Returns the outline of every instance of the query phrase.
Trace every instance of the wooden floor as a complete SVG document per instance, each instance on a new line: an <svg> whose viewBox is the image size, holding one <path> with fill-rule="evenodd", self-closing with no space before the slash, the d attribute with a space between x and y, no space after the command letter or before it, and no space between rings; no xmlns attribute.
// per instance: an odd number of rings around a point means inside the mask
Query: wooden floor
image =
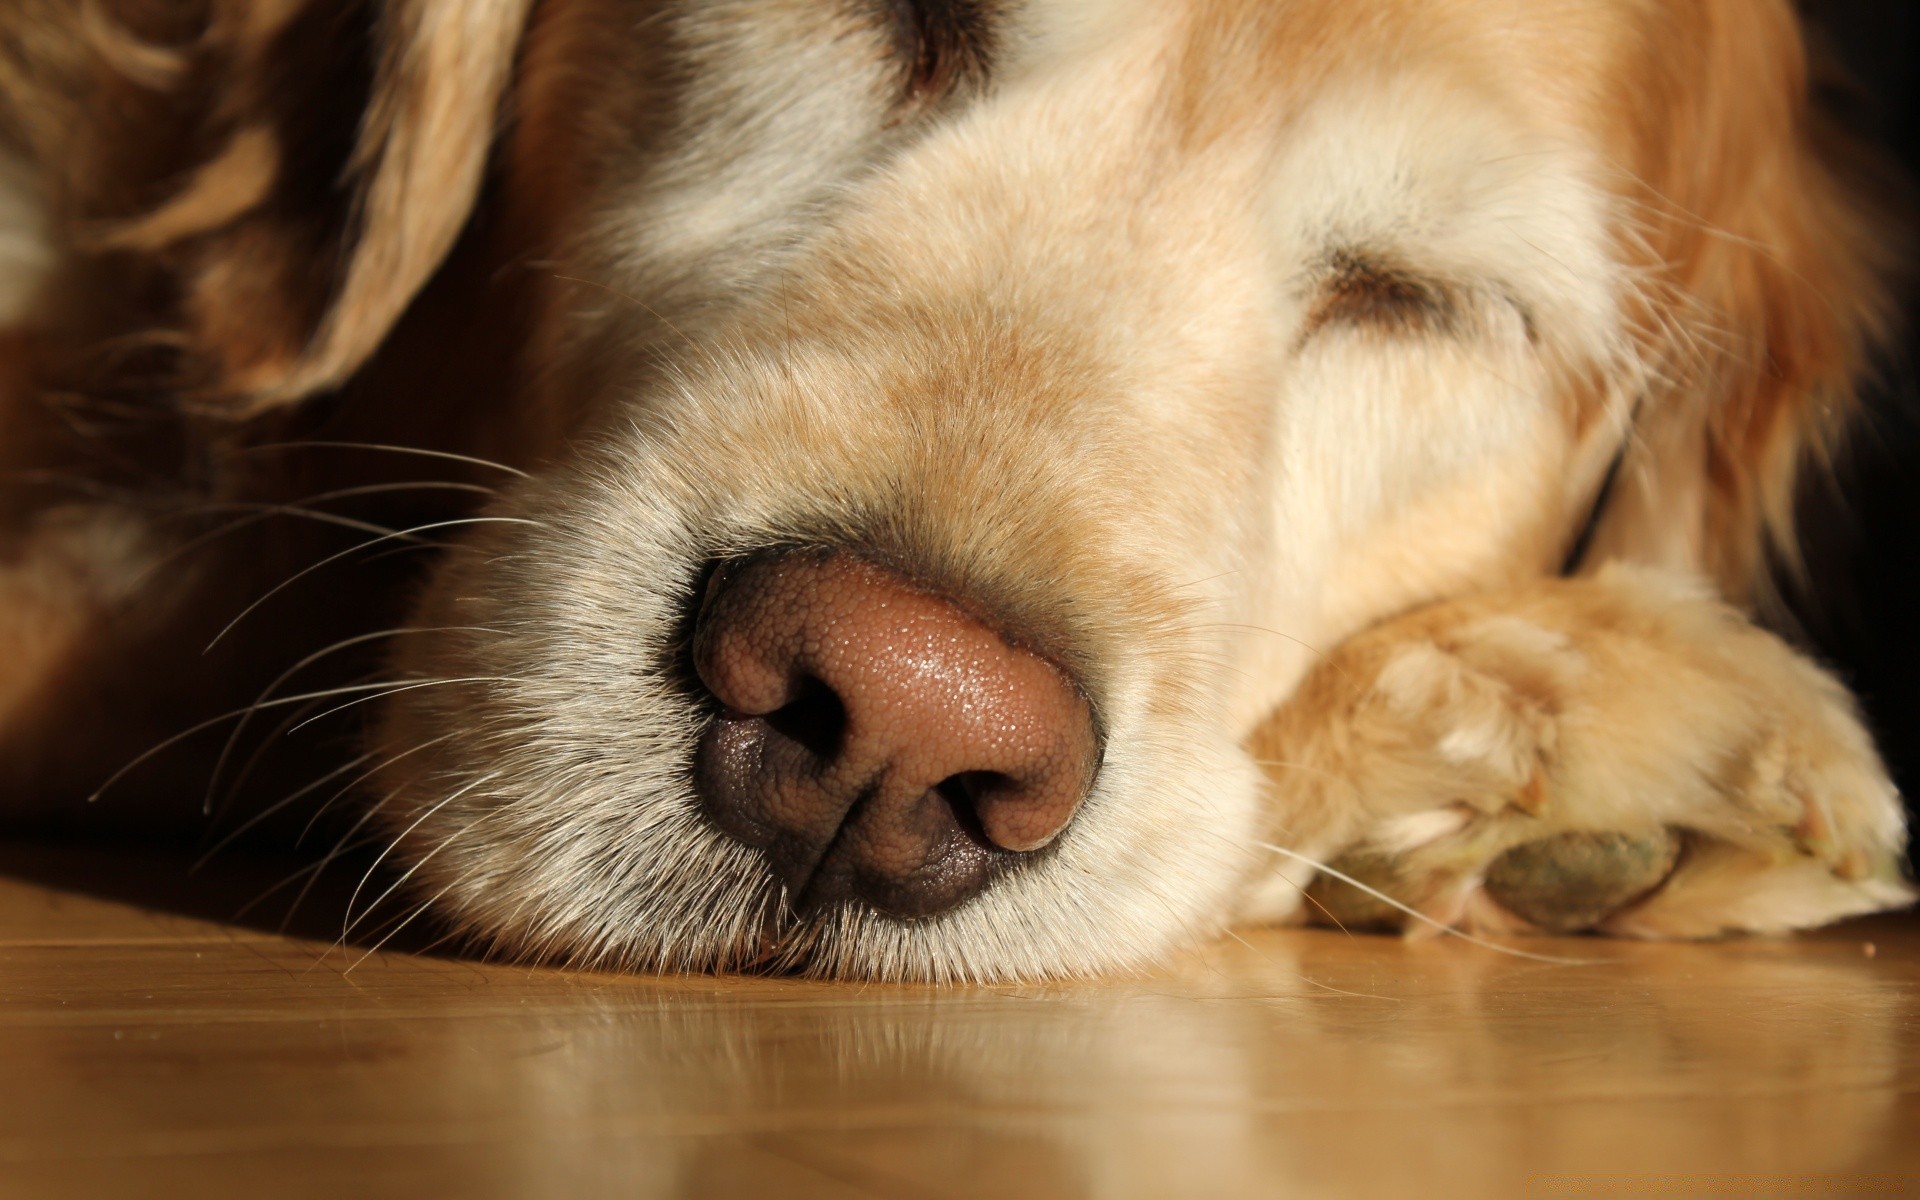
<svg viewBox="0 0 1920 1200"><path fill-rule="evenodd" d="M1534 951L1586 960L1572 965L1508 957L1453 940L1418 944L1325 932L1266 932L1223 942L1149 977L1084 984L940 990L762 980L598 976L330 946L185 912L230 912L258 881L240 873L182 887L179 865L145 858L18 845L0 847L0 1197L175 1196L771 1196L784 1197L1117 1196L1920 1196L1920 922L1881 919L1798 940L1667 947L1581 940L1526 943Z"/></svg>

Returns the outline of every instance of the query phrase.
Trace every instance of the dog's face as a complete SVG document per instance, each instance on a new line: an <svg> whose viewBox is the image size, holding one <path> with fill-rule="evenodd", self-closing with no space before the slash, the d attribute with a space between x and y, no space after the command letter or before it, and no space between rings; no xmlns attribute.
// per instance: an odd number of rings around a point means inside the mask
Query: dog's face
<svg viewBox="0 0 1920 1200"><path fill-rule="evenodd" d="M1639 3L1170 3L842 6L743 0L672 9L626 28L616 6L559 5L535 31L516 169L535 192L567 161L610 164L573 173L561 270L544 333L543 403L585 410L585 445L510 493L434 587L401 677L445 681L395 698L383 812L426 895L484 937L521 952L674 966L785 965L868 976L953 978L1049 974L1138 962L1237 913L1260 855L1263 774L1241 743L1287 695L1319 647L1421 600L1556 569L1579 533L1630 418L1681 332L1657 327L1650 222L1629 184L1658 150L1630 123L1649 40L1712 24ZM1037 836L1007 835L952 761L895 786L890 748L838 763L877 721L819 658L788 647L743 666L701 641L731 589L768 589L802 609L849 574L887 577L851 605L882 608L933 595L1060 675L1084 713L1025 703L1010 725L1086 722L1061 753L1082 759ZM638 84L541 77L541 53L577 62L585 43L681 81ZM749 615L736 641L849 640L848 625L768 632ZM928 655L927 688L994 689L942 659L938 629ZM796 729L819 676L840 702L824 735ZM981 761L1011 788L1025 766ZM918 644L911 616L884 636Z"/></svg>
<svg viewBox="0 0 1920 1200"><path fill-rule="evenodd" d="M1702 569L1744 587L1826 389L1843 380L1864 314L1850 217L1805 142L1797 35L1784 5L1644 0L1012 0L544 0L488 0L461 30L433 32L433 3L395 4L392 37L451 46L382 109L403 173L375 172L360 249L302 376L243 388L269 400L333 380L383 322L458 224L475 154L418 162L438 120L483 151L495 93L506 90L515 120L494 157L503 222L537 248L537 311L520 395L531 475L505 491L428 586L387 705L375 812L417 894L482 940L516 953L631 965L787 967L880 978L995 978L1091 971L1140 962L1238 915L1272 913L1289 886L1258 843L1278 835L1263 792L1271 772L1242 748L1325 647L1420 602L1558 570L1575 548ZM421 234L430 166L456 181L455 220Z"/></svg>

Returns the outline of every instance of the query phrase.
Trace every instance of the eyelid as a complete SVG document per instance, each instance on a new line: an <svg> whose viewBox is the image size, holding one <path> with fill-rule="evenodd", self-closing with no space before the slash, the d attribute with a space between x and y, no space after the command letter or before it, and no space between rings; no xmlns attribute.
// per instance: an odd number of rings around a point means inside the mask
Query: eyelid
<svg viewBox="0 0 1920 1200"><path fill-rule="evenodd" d="M1335 250L1327 255L1316 272L1315 302L1303 336L1308 336L1331 324L1352 324L1396 333L1458 335L1464 307L1457 289L1437 279L1410 270L1384 258L1350 250Z"/></svg>

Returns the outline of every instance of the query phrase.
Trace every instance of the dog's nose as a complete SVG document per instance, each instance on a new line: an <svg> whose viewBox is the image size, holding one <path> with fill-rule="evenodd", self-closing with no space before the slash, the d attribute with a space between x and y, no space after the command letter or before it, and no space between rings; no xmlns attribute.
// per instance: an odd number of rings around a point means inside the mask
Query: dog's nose
<svg viewBox="0 0 1920 1200"><path fill-rule="evenodd" d="M698 616L692 653L698 676L724 708L697 748L696 783L712 821L736 839L765 849L796 905L810 910L854 896L894 916L917 917L945 911L980 891L997 868L1050 843L1068 826L1097 769L1098 745L1088 705L1066 674L1042 656L1013 644L956 605L845 552L799 551L738 562L717 571Z"/></svg>

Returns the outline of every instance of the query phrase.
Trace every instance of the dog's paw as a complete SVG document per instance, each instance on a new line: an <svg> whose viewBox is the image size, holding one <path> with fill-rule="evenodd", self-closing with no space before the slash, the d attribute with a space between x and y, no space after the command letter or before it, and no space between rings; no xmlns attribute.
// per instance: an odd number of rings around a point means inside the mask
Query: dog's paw
<svg viewBox="0 0 1920 1200"><path fill-rule="evenodd" d="M1900 802L1844 688L1793 650L1693 587L1665 575L1616 567L1590 579L1545 582L1517 592L1434 607L1365 633L1337 651L1302 695L1312 711L1275 723L1280 734L1262 757L1312 767L1348 785L1312 789L1332 866L1309 886L1310 918L1418 930L1447 925L1484 932L1600 932L1643 937L1699 937L1739 931L1779 932L1909 903L1915 894L1900 872L1906 830ZM1299 790L1301 773L1275 768L1284 839L1289 792ZM1420 921L1375 893L1422 914Z"/></svg>

